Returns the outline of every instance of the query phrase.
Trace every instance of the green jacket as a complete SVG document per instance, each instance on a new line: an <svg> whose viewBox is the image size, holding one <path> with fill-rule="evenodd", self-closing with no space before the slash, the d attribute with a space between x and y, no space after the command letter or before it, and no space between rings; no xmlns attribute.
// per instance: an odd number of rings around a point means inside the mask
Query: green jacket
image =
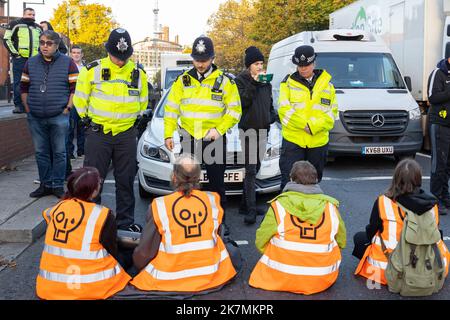
<svg viewBox="0 0 450 320"><path fill-rule="evenodd" d="M338 200L323 194L319 186L302 186L291 182L285 187L285 192L268 202L271 203L276 200L291 214L305 221L314 225L318 223L324 212L326 204L329 202L333 204L337 207L339 206ZM273 209L270 207L265 217L257 231L256 236L255 244L258 250L263 253L268 243L277 232L278 226ZM336 242L340 248L345 248L346 244L346 230L344 222L338 212L339 222L338 232L336 236ZM304 193L298 191L304 191Z"/></svg>

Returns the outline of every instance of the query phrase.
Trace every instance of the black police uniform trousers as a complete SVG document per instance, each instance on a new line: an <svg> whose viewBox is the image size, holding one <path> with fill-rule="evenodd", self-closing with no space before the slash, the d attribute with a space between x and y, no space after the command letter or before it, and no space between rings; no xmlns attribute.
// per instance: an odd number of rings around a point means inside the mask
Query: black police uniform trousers
<svg viewBox="0 0 450 320"><path fill-rule="evenodd" d="M318 176L318 183L322 180L323 171L326 163L327 154L328 150L328 143L324 146L315 148L303 148L294 143L288 141L283 138L281 151L280 152L280 160L279 162L281 174L281 191L283 191L284 187L290 180L290 172L294 163L298 161L308 161L316 168Z"/></svg>
<svg viewBox="0 0 450 320"><path fill-rule="evenodd" d="M450 127L448 127L436 124L431 124L430 129L430 135L432 152L431 154L432 158L430 184L430 190L446 207L450 207L450 198L448 182L450 175Z"/></svg>
<svg viewBox="0 0 450 320"><path fill-rule="evenodd" d="M126 131L113 136L111 132L104 134L102 128L97 128L93 124L85 131L85 155L84 166L96 167L99 170L102 181L102 189L104 179L106 178L111 161L113 166L116 190L116 221L118 229L126 229L129 225L134 223L134 210L135 206L134 187L134 182L137 171L137 161L136 157L137 151L137 132L134 126ZM96 200L96 204L101 202L101 195Z"/></svg>
<svg viewBox="0 0 450 320"><path fill-rule="evenodd" d="M256 213L257 209L256 196L256 176L259 171L261 166L261 162L265 155L267 142L267 130L252 130L244 132L240 130L240 135L241 147L244 153L245 178L243 184L243 194L241 198L240 209L248 212ZM253 132L256 134L251 134L248 132Z"/></svg>
<svg viewBox="0 0 450 320"><path fill-rule="evenodd" d="M206 170L208 179L208 183L204 184L202 188L204 190L215 192L220 195L220 203L224 211L223 222L225 222L225 213L227 200L226 199L225 190L224 175L226 167L226 136L222 136L218 140L214 141L196 140L186 132L182 132L180 135L181 148L181 153L189 153L194 155L198 161L201 161L202 169ZM214 162L210 160L215 160Z"/></svg>

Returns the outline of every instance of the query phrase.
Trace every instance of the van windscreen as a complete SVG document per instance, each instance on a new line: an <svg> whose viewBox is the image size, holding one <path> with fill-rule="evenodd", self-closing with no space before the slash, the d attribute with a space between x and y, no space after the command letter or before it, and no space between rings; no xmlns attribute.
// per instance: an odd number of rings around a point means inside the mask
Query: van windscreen
<svg viewBox="0 0 450 320"><path fill-rule="evenodd" d="M165 80L165 84L164 88L167 89L171 87L173 83L177 78L178 76L184 72L184 70L168 70L166 71Z"/></svg>
<svg viewBox="0 0 450 320"><path fill-rule="evenodd" d="M391 55L384 53L317 53L316 69L325 69L332 77L331 81L336 88L343 89L406 89L405 84Z"/></svg>

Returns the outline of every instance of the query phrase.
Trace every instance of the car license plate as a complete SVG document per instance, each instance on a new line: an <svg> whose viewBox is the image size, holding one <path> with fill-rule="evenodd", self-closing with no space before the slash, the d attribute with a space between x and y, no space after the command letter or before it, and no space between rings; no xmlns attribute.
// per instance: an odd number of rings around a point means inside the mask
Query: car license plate
<svg viewBox="0 0 450 320"><path fill-rule="evenodd" d="M227 183L234 183L243 182L244 176L244 172L242 171L226 171L224 175L224 182ZM202 183L206 183L209 182L206 171L202 171L200 182Z"/></svg>
<svg viewBox="0 0 450 320"><path fill-rule="evenodd" d="M362 154L367 155L374 155L393 154L394 152L394 147L392 146L378 146L374 147L363 147L362 152Z"/></svg>

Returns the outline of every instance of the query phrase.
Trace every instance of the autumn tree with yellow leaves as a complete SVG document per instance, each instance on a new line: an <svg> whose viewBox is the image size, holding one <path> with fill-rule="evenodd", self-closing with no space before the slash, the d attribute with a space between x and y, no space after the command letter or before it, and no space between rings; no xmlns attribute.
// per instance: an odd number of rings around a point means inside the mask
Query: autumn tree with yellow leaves
<svg viewBox="0 0 450 320"><path fill-rule="evenodd" d="M234 73L241 71L244 67L244 52L247 47L256 43L249 38L252 25L251 23L255 15L253 8L253 1L247 0L235 1L237 0L229 0L221 4L217 12L212 15L208 21L208 24L211 28L207 35L213 40L216 54L216 63L222 68Z"/></svg>
<svg viewBox="0 0 450 320"><path fill-rule="evenodd" d="M236 72L242 71L243 65L244 50L251 45L256 45L264 54L267 59L272 46L279 41L294 34L307 30L319 30L328 29L330 13L355 1L355 0L240 0L228 0L220 6L217 12L212 15L208 22L210 29L209 35L214 42L216 49L217 63L220 67Z"/></svg>
<svg viewBox="0 0 450 320"><path fill-rule="evenodd" d="M101 58L106 54L104 44L107 40L110 33L117 25L113 18L111 8L97 3L87 4L85 0L67 0L59 4L54 11L53 16L50 21L56 31L69 37L72 44L80 45L83 49L86 61L90 61Z"/></svg>

